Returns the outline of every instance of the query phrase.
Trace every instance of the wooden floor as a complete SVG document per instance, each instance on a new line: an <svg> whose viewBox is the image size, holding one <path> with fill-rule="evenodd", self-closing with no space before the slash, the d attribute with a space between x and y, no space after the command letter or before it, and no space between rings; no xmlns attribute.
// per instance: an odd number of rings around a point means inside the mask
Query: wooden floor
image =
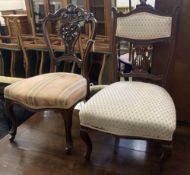
<svg viewBox="0 0 190 175"><path fill-rule="evenodd" d="M36 114L23 124L19 128L15 144L10 144L7 136L0 141L0 175L81 175L155 175L160 174L158 165L159 159L159 153L160 151L159 146L153 143L148 143L144 141L132 140L121 140L118 155L114 155L113 152L114 138L104 134L91 132L92 139L94 144L94 150L93 148L92 158L90 162L84 160L83 156L85 149L84 145L79 136L79 124L77 112L74 113L73 134L75 147L73 155L66 155L64 151L65 142L64 137L64 124L62 118L57 114L50 112ZM174 146L173 155L167 163L167 169L168 175L190 175L190 128L178 127L174 139Z"/></svg>

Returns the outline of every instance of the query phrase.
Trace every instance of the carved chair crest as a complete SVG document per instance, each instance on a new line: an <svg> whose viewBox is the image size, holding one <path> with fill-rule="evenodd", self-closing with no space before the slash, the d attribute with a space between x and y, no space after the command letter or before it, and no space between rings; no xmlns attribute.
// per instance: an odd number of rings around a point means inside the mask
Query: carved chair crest
<svg viewBox="0 0 190 175"><path fill-rule="evenodd" d="M56 62L62 61L71 62L75 62L80 66L82 63L82 61L85 61L87 56L94 41L95 37L95 33L96 19L95 19L93 14L89 12L84 11L83 9L71 4L66 8L63 8L59 10L54 14L50 14L46 17L44 18L43 23L43 31L45 39L46 42L49 50L51 59L52 59L53 65L54 67ZM47 28L48 21L56 22L58 34L60 35L64 49L64 55L60 57L56 57L54 53L52 46L50 33L49 35ZM80 35L81 35L82 29L86 23L90 23L91 27L91 31L86 44L84 50L83 58L80 58L76 57L76 44L79 39Z"/></svg>

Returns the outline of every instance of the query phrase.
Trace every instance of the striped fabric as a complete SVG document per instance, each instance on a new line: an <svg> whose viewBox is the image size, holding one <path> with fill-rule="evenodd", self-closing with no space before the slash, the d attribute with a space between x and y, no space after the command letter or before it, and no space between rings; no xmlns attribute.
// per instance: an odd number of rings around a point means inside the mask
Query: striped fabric
<svg viewBox="0 0 190 175"><path fill-rule="evenodd" d="M69 73L64 73L60 72L62 73L52 73L44 74L29 78L19 81L10 85L5 88L4 93L5 98L13 100L22 104L30 108L35 109L56 108L60 108L67 109L71 107L80 100L84 98L86 96L87 88L87 82L85 78L84 78L80 75Z"/></svg>

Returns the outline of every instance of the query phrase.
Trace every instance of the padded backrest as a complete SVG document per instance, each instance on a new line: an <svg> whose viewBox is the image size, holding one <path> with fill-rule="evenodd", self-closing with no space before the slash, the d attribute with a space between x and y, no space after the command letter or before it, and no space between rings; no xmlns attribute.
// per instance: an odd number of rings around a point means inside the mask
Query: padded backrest
<svg viewBox="0 0 190 175"><path fill-rule="evenodd" d="M114 8L112 8L114 21L113 24L113 47L112 45L113 52L113 56L115 68L115 75L116 81L119 80L119 77L133 77L139 79L144 79L152 81L159 81L164 86L168 72L173 56L175 41L175 29L177 13L177 6L174 11L173 15L169 16L162 13L158 11L151 6L144 3L136 6L138 7L127 14L118 11ZM153 56L156 51L154 46L161 43L165 43L168 48L168 58L159 58L164 60L165 64L163 71L159 74L154 74L152 70L154 56ZM128 48L125 46L123 46L123 43L127 43L129 45L128 49L129 55L128 59L130 63L132 68L130 72L125 72L120 69L120 65L118 61L121 53L119 47L124 48ZM122 40L126 41L121 43ZM159 69L159 67L156 68Z"/></svg>
<svg viewBox="0 0 190 175"><path fill-rule="evenodd" d="M139 13L133 14L129 16L122 17L118 17L117 19L117 23L116 36L121 37L137 40L149 40L162 38L166 38L171 36L172 18L173 17L167 17L154 14L147 12L141 12Z"/></svg>

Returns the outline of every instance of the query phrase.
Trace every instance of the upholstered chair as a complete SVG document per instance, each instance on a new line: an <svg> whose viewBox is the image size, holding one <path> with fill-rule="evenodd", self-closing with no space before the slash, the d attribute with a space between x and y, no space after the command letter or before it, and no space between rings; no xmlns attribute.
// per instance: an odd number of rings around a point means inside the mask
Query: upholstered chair
<svg viewBox="0 0 190 175"><path fill-rule="evenodd" d="M139 4L137 8L126 14L119 12L114 8L113 9L114 26L113 33L113 57L115 68L115 72L116 82L106 87L97 93L85 103L79 113L81 129L80 133L81 137L86 144L87 148L85 156L89 161L92 150L92 143L88 133L89 130L93 130L105 133L110 134L116 137L115 146L115 153L117 150L120 137L148 140L153 140L160 143L163 149L161 168L163 169L163 164L171 151L173 135L176 128L176 112L174 103L170 95L165 88L167 84L168 73L172 61L175 43L175 35L177 8L172 16L165 15L155 9L149 5L143 4ZM131 44L131 56L132 70L127 73L121 72L118 68L118 43L122 38ZM167 47L168 57L160 58L165 63L163 67L159 67L153 63L156 57L157 51L155 46L159 46L160 43L163 47ZM119 81L120 77L129 78L129 81Z"/></svg>
<svg viewBox="0 0 190 175"><path fill-rule="evenodd" d="M88 78L88 55L95 38L95 32L96 20L92 13L87 12L73 5L70 5L66 8L59 9L55 14L49 14L43 21L43 32L51 60L50 69L50 73L43 74L22 80L7 86L4 91L4 95L6 102L6 109L12 123L12 128L9 133L11 136L9 141L13 142L17 131L17 120L13 112L13 105L16 103L32 111L38 111L50 109L60 112L65 122L66 140L66 152L70 153L73 147L73 142L71 134L72 120L73 108L78 102L86 98L88 91L89 93ZM57 66L61 66L62 61L68 69L68 65L75 64L81 69L81 75L73 73L63 72L57 72ZM88 24L90 31L86 40L84 38L85 44L81 38L85 24ZM51 21L55 27L56 25L56 34L52 35L49 31L50 23ZM83 54L81 54L80 58L77 56L80 50L79 39L82 43L82 48ZM58 50L64 52L62 55L57 56L56 51Z"/></svg>

